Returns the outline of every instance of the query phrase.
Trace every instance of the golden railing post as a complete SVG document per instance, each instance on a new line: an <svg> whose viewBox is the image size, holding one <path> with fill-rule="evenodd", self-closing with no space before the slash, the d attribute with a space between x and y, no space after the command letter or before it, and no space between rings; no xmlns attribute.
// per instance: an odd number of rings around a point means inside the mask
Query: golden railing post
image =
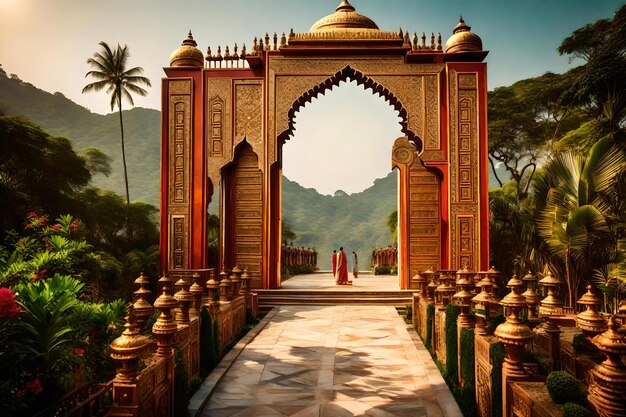
<svg viewBox="0 0 626 417"><path fill-rule="evenodd" d="M591 371L588 393L588 401L598 415L609 417L621 417L626 416L626 367L622 361L621 357L626 354L626 338L618 330L619 326L614 316L609 317L608 330L596 336L591 340L606 357L602 363L594 367Z"/></svg>
<svg viewBox="0 0 626 417"><path fill-rule="evenodd" d="M133 305L135 313L136 321L141 332L149 317L151 317L154 312L153 306L147 301L147 297L151 294L151 291L145 288L145 285L149 284L149 281L142 271L138 278L133 282L140 287L134 294L136 296L136 300Z"/></svg>
<svg viewBox="0 0 626 417"><path fill-rule="evenodd" d="M189 310L195 301L193 294L189 291L190 283L182 276L176 283L175 285L180 288L179 291L174 294L174 298L178 301L179 307L176 311L175 318L178 324L189 324L190 320Z"/></svg>
<svg viewBox="0 0 626 417"><path fill-rule="evenodd" d="M160 311L160 314L153 326L152 331L155 336L157 343L157 347L156 356L169 357L173 354L173 345L174 339L177 329L177 325L171 311L178 306L178 302L171 294L171 287L174 281L165 275L158 281L162 284L162 293L155 301L154 307Z"/></svg>
<svg viewBox="0 0 626 417"><path fill-rule="evenodd" d="M121 361L121 367L118 371L113 382L113 410L119 409L121 415L134 416L139 415L139 399L137 382L138 368L138 364L140 357L146 353L148 349L148 338L140 334L139 327L135 320L136 319L133 304L128 305L128 313L126 317L125 329L122 334L111 343L110 348L110 354L111 358Z"/></svg>
<svg viewBox="0 0 626 417"><path fill-rule="evenodd" d="M194 309L193 309L195 316L199 317L200 315L202 303L202 298L204 294L204 289L199 283L201 276L197 273L192 274L193 283L189 290L193 296L195 301L194 302Z"/></svg>
<svg viewBox="0 0 626 417"><path fill-rule="evenodd" d="M514 275L506 286L512 290L499 302L504 308L506 317L506 321L498 326L494 331L494 335L504 344L506 355L502 367L503 416L506 417L511 415L512 404L510 403L511 397L508 387L509 382L522 381L527 380L528 376L523 366L522 355L526 345L534 336L532 329L521 321L519 317L519 313L526 305L526 299L518 293L519 289L522 285L522 281Z"/></svg>

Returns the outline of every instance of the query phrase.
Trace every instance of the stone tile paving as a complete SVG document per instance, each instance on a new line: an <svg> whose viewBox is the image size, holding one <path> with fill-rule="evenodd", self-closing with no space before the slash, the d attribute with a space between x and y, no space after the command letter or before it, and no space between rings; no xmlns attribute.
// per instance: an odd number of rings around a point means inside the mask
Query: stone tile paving
<svg viewBox="0 0 626 417"><path fill-rule="evenodd" d="M382 306L338 305L334 306L284 306L271 312L264 328L242 350L217 385L200 415L204 417L341 417L345 416L400 417L444 416L456 417L462 414L425 348L411 327L403 322L393 307Z"/></svg>

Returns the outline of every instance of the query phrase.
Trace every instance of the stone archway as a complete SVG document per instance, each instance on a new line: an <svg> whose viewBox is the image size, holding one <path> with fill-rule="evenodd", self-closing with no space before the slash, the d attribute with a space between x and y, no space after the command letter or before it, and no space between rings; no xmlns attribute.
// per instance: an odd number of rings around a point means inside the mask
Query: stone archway
<svg viewBox="0 0 626 417"><path fill-rule="evenodd" d="M344 0L334 13L315 23L309 32L293 33L281 38L267 36L255 41L250 52L243 54L211 54L205 58L190 35L172 56L163 84L161 253L163 270L215 267L219 269L246 266L253 271L253 278L260 288L274 288L280 285L281 157L282 143L291 135L293 114L305 103L341 81L350 78L384 97L401 114L404 137L395 142L393 163L401 170L400 202L401 206L400 232L407 249L400 272L402 288L412 288L411 277L424 267L488 269L488 196L486 94L486 66L481 41L463 22L459 23L444 49L433 33L430 44L402 32L384 32ZM212 197L207 190L207 182L220 185L220 241L222 245L219 265L206 265L206 204ZM238 165L242 145L256 156L255 169L260 178L253 193L237 181L254 181L242 177L233 182L225 172L225 167ZM253 197L259 209L254 212L257 227L247 229L246 234L236 229L248 223L236 209ZM245 253L230 248L245 247Z"/></svg>

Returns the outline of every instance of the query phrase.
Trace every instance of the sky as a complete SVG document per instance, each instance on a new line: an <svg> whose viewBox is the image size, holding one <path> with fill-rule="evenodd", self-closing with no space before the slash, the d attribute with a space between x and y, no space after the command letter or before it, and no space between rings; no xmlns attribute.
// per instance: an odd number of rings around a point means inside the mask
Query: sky
<svg viewBox="0 0 626 417"><path fill-rule="evenodd" d="M201 51L236 44L250 47L253 37L275 32L306 32L317 19L334 12L340 0L205 0L201 1L127 0L0 0L0 63L7 72L17 74L21 79L49 92L58 92L94 112L103 114L110 113L109 98L103 93L80 94L87 81L84 76L89 69L86 61L97 50L99 41L127 44L131 54L129 65L142 67L153 85L147 98L135 97L135 106L160 109L160 79L172 53L191 29ZM561 40L578 28L601 18L610 18L623 1L615 0L351 0L356 10L374 20L382 30L407 30L411 32L441 32L444 44L461 13L466 23L482 38L484 50L488 50L488 84L490 89L550 71L563 72L576 65L555 51ZM284 174L293 180L326 194L331 194L339 188L349 193L361 191L389 172L391 143L401 134L396 112L381 98L352 84L344 84L307 105L296 116L296 133L284 148Z"/></svg>

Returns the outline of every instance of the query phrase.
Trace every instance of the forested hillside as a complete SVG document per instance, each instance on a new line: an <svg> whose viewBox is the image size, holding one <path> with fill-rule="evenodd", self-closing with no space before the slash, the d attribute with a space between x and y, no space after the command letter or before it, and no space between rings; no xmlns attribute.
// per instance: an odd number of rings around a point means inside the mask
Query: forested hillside
<svg viewBox="0 0 626 417"><path fill-rule="evenodd" d="M0 70L0 112L10 116L17 115L26 117L42 127L47 132L52 135L64 136L72 140L75 149L80 150L91 147L100 149L111 158L112 174L108 177L100 174L93 177L93 184L104 189L112 190L123 196L123 172L121 163L119 115L115 113L104 115L95 114L71 101L60 93L51 94L21 80L16 76L8 76ZM142 201L159 206L159 165L160 111L142 108L136 108L123 112L126 143L126 151L129 175L130 196L132 201ZM102 100L109 100L103 93ZM152 91L153 95L159 91Z"/></svg>
<svg viewBox="0 0 626 417"><path fill-rule="evenodd" d="M348 253L356 251L360 258L360 269L367 269L372 249L390 244L390 232L385 222L390 212L397 208L397 174L393 170L386 178L375 180L374 185L362 192L349 195L339 191L334 196L322 195L313 189L303 187L283 176L283 219L297 235L294 245L315 248L319 251L318 264L322 269L330 269L331 251L343 246Z"/></svg>

